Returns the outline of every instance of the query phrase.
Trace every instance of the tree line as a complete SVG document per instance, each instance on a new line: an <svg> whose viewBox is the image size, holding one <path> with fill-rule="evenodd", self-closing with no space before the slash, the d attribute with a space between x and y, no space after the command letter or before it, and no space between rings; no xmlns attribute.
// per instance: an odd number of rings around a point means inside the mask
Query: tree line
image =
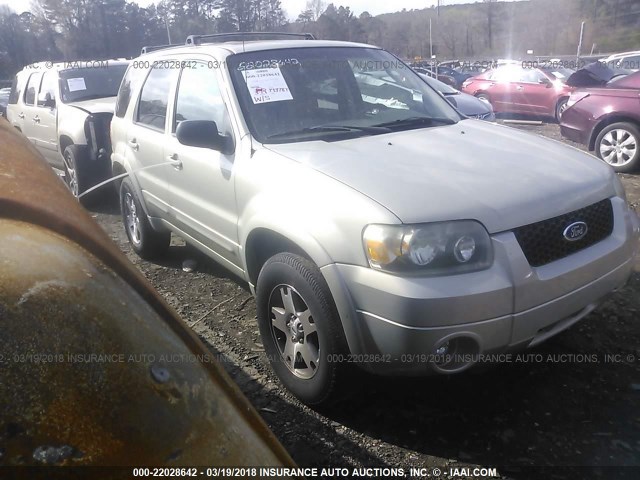
<svg viewBox="0 0 640 480"><path fill-rule="evenodd" d="M138 56L141 46L183 42L191 34L243 31L275 31L310 32L318 38L355 41L381 46L403 58L428 58L432 50L438 58L485 59L504 57L521 58L528 49L542 55L575 54L582 20L586 22L583 53L640 49L640 6L636 0L526 0L511 2L484 0L475 4L451 5L399 12L374 16L366 12L356 15L348 7L319 0L310 0L294 21L287 19L279 0L162 0L144 8L129 0L35 0L32 11L18 14L6 6L0 6L0 78L7 78L25 65L36 61L98 59Z"/></svg>

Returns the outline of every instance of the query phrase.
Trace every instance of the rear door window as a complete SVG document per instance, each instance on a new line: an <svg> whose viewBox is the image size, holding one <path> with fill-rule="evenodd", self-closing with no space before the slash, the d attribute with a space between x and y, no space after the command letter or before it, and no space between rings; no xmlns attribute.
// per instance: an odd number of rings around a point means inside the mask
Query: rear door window
<svg viewBox="0 0 640 480"><path fill-rule="evenodd" d="M153 128L157 130L164 131L165 127L169 93L174 79L178 71L174 69L162 68L152 68L143 86L140 96L136 117L136 123Z"/></svg>
<svg viewBox="0 0 640 480"><path fill-rule="evenodd" d="M40 73L33 73L29 78L26 89L25 98L25 105L35 105L36 95L38 91L42 74Z"/></svg>

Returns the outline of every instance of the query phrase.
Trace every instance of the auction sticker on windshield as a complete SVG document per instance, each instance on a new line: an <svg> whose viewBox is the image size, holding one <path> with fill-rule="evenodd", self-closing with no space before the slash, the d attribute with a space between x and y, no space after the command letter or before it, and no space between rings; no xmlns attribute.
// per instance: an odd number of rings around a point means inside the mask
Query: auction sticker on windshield
<svg viewBox="0 0 640 480"><path fill-rule="evenodd" d="M278 101L293 100L288 86L278 65L277 67L242 71L248 89L254 104L268 103Z"/></svg>
<svg viewBox="0 0 640 480"><path fill-rule="evenodd" d="M86 90L86 86L84 78L80 77L78 78L71 78L67 79L67 83L69 91L71 92L83 90Z"/></svg>

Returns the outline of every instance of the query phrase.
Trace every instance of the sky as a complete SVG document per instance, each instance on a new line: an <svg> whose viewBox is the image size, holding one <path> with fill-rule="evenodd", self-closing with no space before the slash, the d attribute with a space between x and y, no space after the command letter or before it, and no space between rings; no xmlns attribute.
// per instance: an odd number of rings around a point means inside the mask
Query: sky
<svg viewBox="0 0 640 480"><path fill-rule="evenodd" d="M436 4L438 0L398 0L391 2L387 0L325 0L327 4L333 3L337 6L348 6L357 15L361 14L364 10L373 15L399 11L406 7L407 10L416 9L420 9L430 7ZM281 0L282 5L287 14L290 19L295 19L301 11L305 10L306 4L306 0ZM0 0L0 4L9 5L14 10L19 13L30 9L31 0ZM441 5L447 5L463 3L472 3L479 0L441 0ZM160 0L138 0L135 2L142 6L146 6L152 3L156 3Z"/></svg>

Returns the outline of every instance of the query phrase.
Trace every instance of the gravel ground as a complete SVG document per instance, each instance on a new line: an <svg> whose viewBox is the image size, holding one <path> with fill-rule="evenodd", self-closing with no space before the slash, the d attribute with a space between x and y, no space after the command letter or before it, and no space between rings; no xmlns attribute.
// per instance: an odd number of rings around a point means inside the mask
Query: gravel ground
<svg viewBox="0 0 640 480"><path fill-rule="evenodd" d="M176 238L166 258L156 263L144 262L132 253L115 206L102 206L93 216L127 255L192 328L214 351L223 354L224 366L300 466L395 467L440 467L445 473L442 478L474 478L467 474L453 475L450 468L466 465L498 466L498 472L511 478L596 478L620 477L634 472L626 470L590 470L577 475L561 469L545 476L526 466L640 466L640 331L637 326L640 308L640 265L625 289L614 293L599 309L577 325L513 361L482 371L447 377L396 379L362 375L356 396L320 413L300 404L282 388L266 362L255 320L255 304L245 284ZM640 212L640 176L621 175L631 204ZM558 124L516 127L561 141ZM184 260L196 260L196 270L188 274L182 270Z"/></svg>

